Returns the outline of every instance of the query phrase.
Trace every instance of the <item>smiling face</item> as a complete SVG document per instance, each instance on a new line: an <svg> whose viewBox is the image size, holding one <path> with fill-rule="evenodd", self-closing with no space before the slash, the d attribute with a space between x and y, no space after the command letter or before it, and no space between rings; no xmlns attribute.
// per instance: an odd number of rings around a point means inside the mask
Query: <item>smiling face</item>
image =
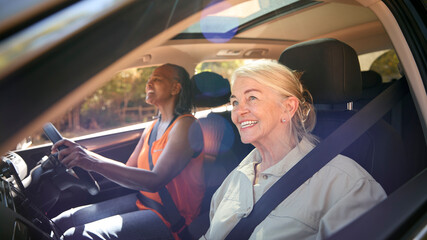
<svg viewBox="0 0 427 240"><path fill-rule="evenodd" d="M269 144L280 138L284 133L285 129L281 121L284 115L284 108L282 102L282 98L278 93L250 78L244 77L237 77L232 87L232 94L230 98L230 101L233 107L232 114L232 120L238 129L243 143L252 143L256 148L258 144Z"/></svg>
<svg viewBox="0 0 427 240"><path fill-rule="evenodd" d="M175 80L176 74L175 70L169 66L162 66L155 69L148 81L146 85L146 103L157 106L167 103L176 99L177 94L179 94L179 83Z"/></svg>

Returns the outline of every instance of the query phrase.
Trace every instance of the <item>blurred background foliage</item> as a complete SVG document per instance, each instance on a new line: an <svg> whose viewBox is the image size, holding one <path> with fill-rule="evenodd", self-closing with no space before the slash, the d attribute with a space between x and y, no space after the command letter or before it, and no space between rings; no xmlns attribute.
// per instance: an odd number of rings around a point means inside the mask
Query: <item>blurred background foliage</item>
<svg viewBox="0 0 427 240"><path fill-rule="evenodd" d="M390 82L397 79L401 78L401 76L399 64L399 60L394 50L389 50L377 58L372 64L370 68L370 70L372 70L378 73L382 76L382 81L385 82Z"/></svg>
<svg viewBox="0 0 427 240"><path fill-rule="evenodd" d="M145 86L150 76L156 67L148 67L144 68L134 68L124 70L115 74L108 83L85 98L78 104L68 111L62 116L52 122L58 129L64 137L71 138L101 131L125 126L143 122L151 121L153 116L157 115L157 110L154 106L148 105L145 101ZM229 79L234 69L244 64L246 60L232 60L234 61L216 62L204 62L199 64L195 69L195 73L206 71L211 71L220 74L225 78ZM41 130L24 141L31 141L31 145L36 145L48 142Z"/></svg>
<svg viewBox="0 0 427 240"><path fill-rule="evenodd" d="M91 95L86 97L82 101L53 122L64 137L70 138L87 134L151 120L156 113L156 108L145 103L145 86L150 75L154 71L155 67L149 67L147 68L134 68L121 71L114 75L108 83L101 88L97 90ZM32 145L37 145L46 142L46 138L41 131L31 137Z"/></svg>

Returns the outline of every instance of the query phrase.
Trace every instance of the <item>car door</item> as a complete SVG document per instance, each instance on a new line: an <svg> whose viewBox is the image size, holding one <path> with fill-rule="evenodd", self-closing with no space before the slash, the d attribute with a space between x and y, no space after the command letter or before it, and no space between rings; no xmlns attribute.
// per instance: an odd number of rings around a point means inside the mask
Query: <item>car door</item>
<svg viewBox="0 0 427 240"><path fill-rule="evenodd" d="M393 43L402 64L410 86L411 97L417 112L420 128L417 134L411 135L410 138L417 138L416 143L420 149L418 158L422 162L419 169L420 173L392 194L384 201L355 221L328 239L426 239L427 220L426 215L427 192L424 188L427 184L427 171L425 167L426 131L426 110L427 106L426 93L427 72L426 15L427 4L422 1L393 1L385 0L372 8L382 21Z"/></svg>

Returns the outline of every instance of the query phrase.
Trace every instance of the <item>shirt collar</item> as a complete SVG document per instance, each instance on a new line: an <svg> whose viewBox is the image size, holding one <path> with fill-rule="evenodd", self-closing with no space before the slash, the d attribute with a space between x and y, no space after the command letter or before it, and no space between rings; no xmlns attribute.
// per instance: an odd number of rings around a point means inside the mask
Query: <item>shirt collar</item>
<svg viewBox="0 0 427 240"><path fill-rule="evenodd" d="M314 145L305 138L303 138L283 159L263 172L265 174L270 174L276 176L282 176L288 171L296 164L309 152L314 148ZM248 154L242 161L240 165L236 169L245 173L249 173L254 172L254 164L261 162L261 157L259 152L256 148Z"/></svg>

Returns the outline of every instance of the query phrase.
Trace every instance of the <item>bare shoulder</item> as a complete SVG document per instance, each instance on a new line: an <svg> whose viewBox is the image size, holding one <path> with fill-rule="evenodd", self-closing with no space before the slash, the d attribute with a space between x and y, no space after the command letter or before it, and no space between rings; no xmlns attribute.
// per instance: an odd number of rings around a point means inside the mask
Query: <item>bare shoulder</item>
<svg viewBox="0 0 427 240"><path fill-rule="evenodd" d="M188 115L190 116L185 116L179 119L178 120L171 130L170 136L178 138L179 138L181 141L183 136L187 136L191 139L199 141L203 142L202 137L203 136L200 124L194 116Z"/></svg>
<svg viewBox="0 0 427 240"><path fill-rule="evenodd" d="M177 121L174 126L172 130L173 131L177 129L187 129L191 127L197 120L194 116L190 115L186 116L185 116L177 120Z"/></svg>

